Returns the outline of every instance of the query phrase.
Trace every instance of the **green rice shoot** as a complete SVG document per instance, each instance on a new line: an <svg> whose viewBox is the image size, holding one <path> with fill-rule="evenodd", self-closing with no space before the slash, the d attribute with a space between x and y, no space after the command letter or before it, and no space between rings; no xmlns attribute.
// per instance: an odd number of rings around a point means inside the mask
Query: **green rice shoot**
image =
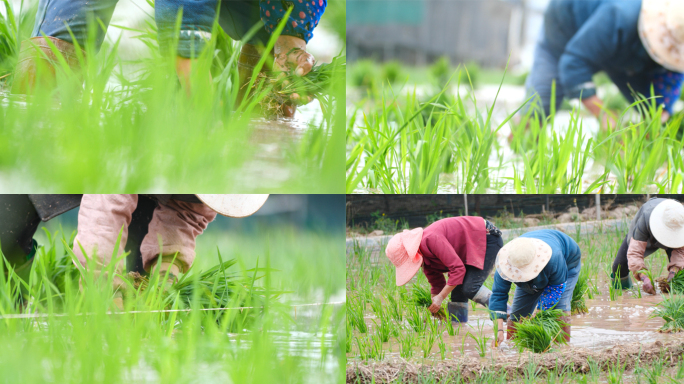
<svg viewBox="0 0 684 384"><path fill-rule="evenodd" d="M562 329L565 324L560 320L564 315L563 311L559 309L549 309L551 310L539 311L532 318L525 318L516 324L516 333L512 341L521 351L527 349L537 353L543 353L549 350L554 344L559 345L566 344L565 333Z"/></svg>

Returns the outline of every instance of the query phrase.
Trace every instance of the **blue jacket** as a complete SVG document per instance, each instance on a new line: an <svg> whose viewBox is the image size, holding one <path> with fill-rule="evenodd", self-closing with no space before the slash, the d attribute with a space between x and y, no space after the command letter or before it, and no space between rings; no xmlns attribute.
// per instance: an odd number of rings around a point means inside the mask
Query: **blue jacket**
<svg viewBox="0 0 684 384"><path fill-rule="evenodd" d="M587 98L596 94L596 89L592 82L592 76L599 71L605 71L627 99L633 101L631 88L647 97L651 96L651 80L654 76L663 75L669 71L651 59L643 45L638 34L638 23L641 5L641 0L552 0L545 13L543 43L559 61L559 82L566 96L570 98Z"/></svg>
<svg viewBox="0 0 684 384"><path fill-rule="evenodd" d="M532 231L519 236L521 237L532 238L541 240L550 246L552 250L552 255L548 263L536 278L528 282L516 283L516 289L520 289L530 294L535 294L541 292L548 286L555 286L564 284L567 279L568 270L569 270L579 265L581 258L581 252L579 246L574 240L564 233L556 230L545 229L543 230ZM494 281L492 289L492 293L489 300L489 309L505 316L507 303L510 289L512 283L503 279L497 271L494 276Z"/></svg>

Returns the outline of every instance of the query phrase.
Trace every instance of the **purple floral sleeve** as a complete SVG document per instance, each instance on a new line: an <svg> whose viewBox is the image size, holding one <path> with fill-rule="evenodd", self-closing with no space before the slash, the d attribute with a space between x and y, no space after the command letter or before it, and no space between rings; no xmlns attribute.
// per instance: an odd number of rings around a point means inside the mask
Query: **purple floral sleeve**
<svg viewBox="0 0 684 384"><path fill-rule="evenodd" d="M294 7L281 35L287 35L300 38L308 42L313 36L313 30L317 27L321 17L324 12L327 5L327 0L294 0L290 1L278 0L260 0L261 18L265 25L266 30L271 34L280 22L289 8Z"/></svg>

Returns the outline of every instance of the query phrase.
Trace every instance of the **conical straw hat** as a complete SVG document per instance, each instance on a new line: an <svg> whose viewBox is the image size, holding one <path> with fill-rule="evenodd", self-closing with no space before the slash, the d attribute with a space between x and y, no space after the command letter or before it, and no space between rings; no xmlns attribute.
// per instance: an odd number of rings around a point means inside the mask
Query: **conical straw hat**
<svg viewBox="0 0 684 384"><path fill-rule="evenodd" d="M269 194L197 194L196 196L205 204L218 213L224 216L235 218L241 218L249 216L253 214L261 208L268 198Z"/></svg>

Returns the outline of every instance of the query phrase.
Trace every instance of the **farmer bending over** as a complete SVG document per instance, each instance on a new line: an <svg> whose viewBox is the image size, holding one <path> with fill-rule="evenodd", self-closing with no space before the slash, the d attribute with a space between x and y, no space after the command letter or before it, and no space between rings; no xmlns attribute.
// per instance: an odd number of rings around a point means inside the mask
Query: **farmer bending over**
<svg viewBox="0 0 684 384"><path fill-rule="evenodd" d="M410 281L421 267L431 286L432 304L429 309L434 315L438 312L444 300L451 294L451 300L448 304L449 318L463 323L468 321L468 299L487 307L491 291L482 285L494 266L496 255L503 245L500 231L493 224L481 217L454 217L436 221L425 229L419 228L397 234L391 238L386 248L386 254L396 269L396 283L398 287ZM445 282L444 273L449 273Z"/></svg>
<svg viewBox="0 0 684 384"><path fill-rule="evenodd" d="M644 261L645 257L655 252L659 249L664 249L669 261L667 268L669 272L667 280L671 281L675 274L684 267L684 206L676 200L660 198L653 198L646 202L639 210L631 222L628 232L619 249L613 264L612 271L613 284L617 286L617 277L619 273L621 289L627 289L632 287L629 275L630 270L638 280L643 282L643 290L650 294L656 294L655 290L650 280L646 274L639 272L647 269Z"/></svg>
<svg viewBox="0 0 684 384"><path fill-rule="evenodd" d="M191 266L195 257L195 240L216 216L217 212L232 217L242 217L250 215L260 208L266 200L267 195L197 195L202 202L189 202L172 199L161 201L154 211L147 235L143 239L140 251L144 269L149 272L159 265L160 275L164 277L168 271L170 280L175 280L179 273L185 273ZM96 273L104 270L111 260L114 253L117 240L121 232L121 237L118 255L122 256L128 236L128 228L138 201L138 195L83 195L78 216L78 230L74 242L73 250L82 266L89 267L85 255L95 260ZM124 286L120 278L114 277L114 289L118 292L114 302L122 309L120 290ZM123 259L116 266L115 271L120 274L125 270Z"/></svg>
<svg viewBox="0 0 684 384"><path fill-rule="evenodd" d="M285 72L293 70L296 75L303 76L310 72L314 64L314 57L306 51L306 47L327 5L327 0L288 1L268 0L156 0L155 5L155 19L159 32L159 43L162 50L168 51L174 37L178 39L176 70L183 84L188 86L192 67L210 38L214 19L233 40L242 40L244 35L261 20L265 25L244 45L238 59L240 101L250 80L253 69L262 55L256 47L266 43L289 7L294 9L274 47L275 60L273 69ZM85 47L89 24L94 28L96 50L100 48L106 34L95 20L99 20L107 27L118 0L39 0L37 17L31 39L23 42L14 79L12 93L31 93L36 84L36 65L41 61L49 70L40 81L49 85L55 83L55 71L59 64L47 41L51 41L73 70L78 71L79 64L70 30L81 48ZM285 116L293 116L296 104L310 102L293 93L290 103L283 108ZM182 17L179 36L174 35L177 15L182 11Z"/></svg>
<svg viewBox="0 0 684 384"><path fill-rule="evenodd" d="M533 66L527 80L526 87L529 95L536 94L532 107L543 110L546 117L550 114L553 82L556 88L555 109L559 108L563 99L581 99L585 107L597 118L601 115L603 102L598 96L591 76L603 70L630 103L635 102L633 91L650 98L652 86L657 98L655 102L664 108L662 116L665 122L673 113L673 106L679 98L684 73L684 1L645 0L641 1L607 0L551 0L545 13L542 36L536 47ZM614 117L608 117L611 126L615 125ZM602 123L607 122L604 116Z"/></svg>
<svg viewBox="0 0 684 384"><path fill-rule="evenodd" d="M526 233L506 244L498 253L491 297L488 305L498 322L498 333L494 340L494 346L498 346L504 339L503 319L507 317L507 304L511 284L515 283L516 287L510 317L507 326L507 339L514 337L516 330L515 323L523 317L530 317L536 308L543 310L554 308L563 310L566 315L560 319L566 324L563 328L566 340L570 340L570 316L572 294L581 270L581 252L577 243L567 235L557 230L544 229Z"/></svg>

